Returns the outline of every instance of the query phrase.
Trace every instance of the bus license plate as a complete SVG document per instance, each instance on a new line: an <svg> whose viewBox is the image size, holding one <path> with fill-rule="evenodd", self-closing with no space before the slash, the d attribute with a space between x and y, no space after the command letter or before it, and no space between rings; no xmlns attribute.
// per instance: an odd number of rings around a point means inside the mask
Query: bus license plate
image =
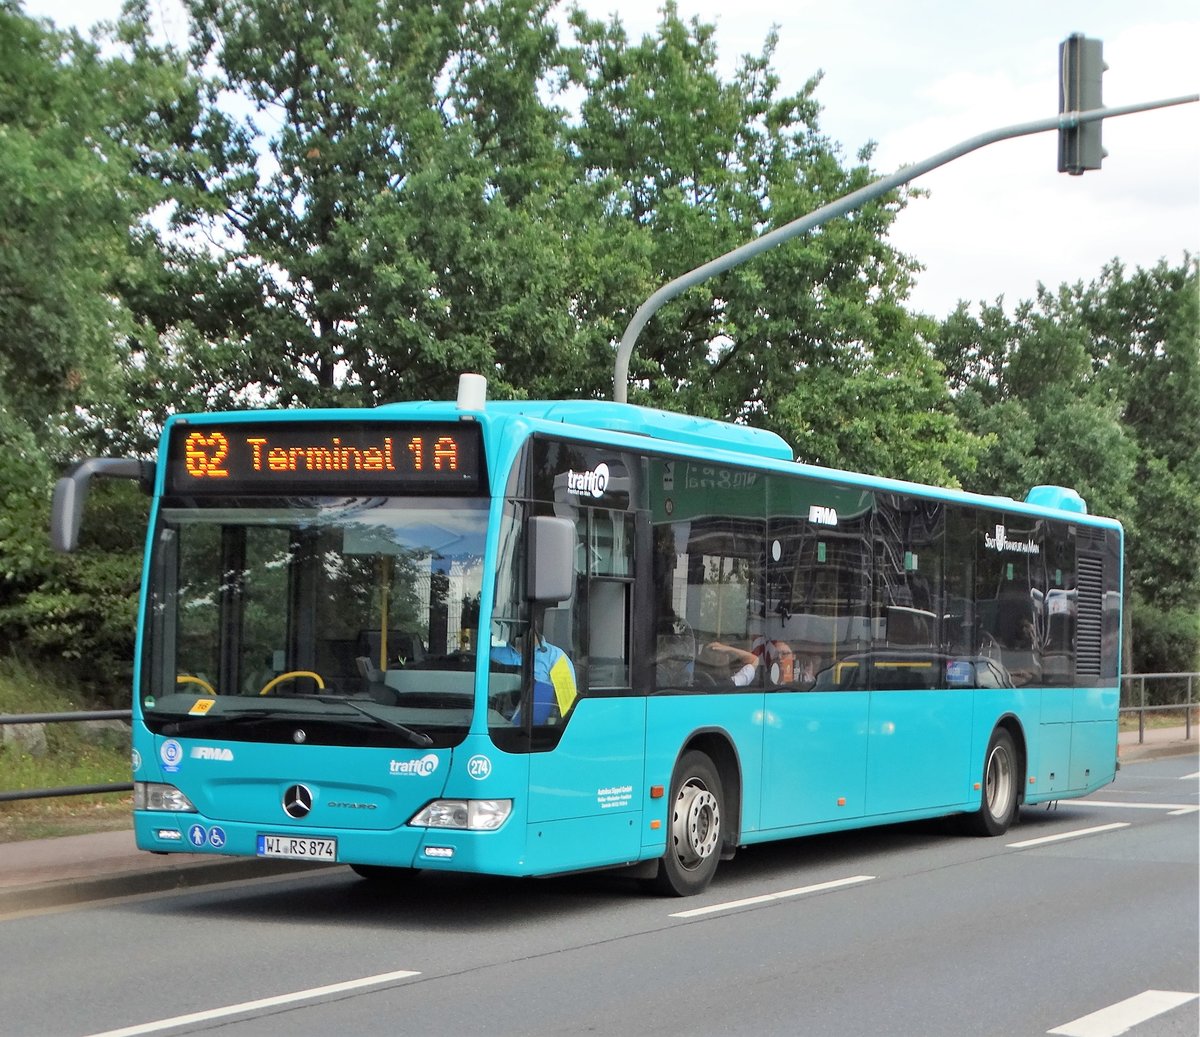
<svg viewBox="0 0 1200 1037"><path fill-rule="evenodd" d="M260 834L257 838L257 856L264 857L327 861L337 861L337 840L330 838L318 838Z"/></svg>

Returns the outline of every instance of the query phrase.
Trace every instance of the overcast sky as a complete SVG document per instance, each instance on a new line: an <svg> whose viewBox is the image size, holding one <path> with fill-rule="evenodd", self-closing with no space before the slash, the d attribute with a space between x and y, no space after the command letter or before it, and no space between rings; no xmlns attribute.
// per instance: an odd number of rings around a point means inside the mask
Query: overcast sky
<svg viewBox="0 0 1200 1037"><path fill-rule="evenodd" d="M1200 93L1200 5L1191 0L1007 0L1004 4L942 0L677 0L681 14L716 24L722 69L728 76L743 53L759 53L772 24L780 31L774 62L785 90L797 90L819 69L825 74L818 91L822 132L840 144L847 161L869 140L879 143L872 165L883 175L986 131L1057 114L1057 48L1074 31L1104 41L1104 103L1111 107ZM893 229L892 243L924 265L912 298L915 308L943 317L961 298L973 303L1003 296L1009 306L1034 295L1037 285L1093 280L1107 260L1118 258L1131 268L1200 251L1200 103L1106 120L1104 169L1075 177L1057 173L1057 135L1053 132L993 144L916 180L931 196L913 201ZM119 9L119 0L25 0L26 12L84 28ZM660 16L653 0L587 0L581 5L597 18L617 14L633 38L652 31ZM148 0L168 33L181 42L174 0Z"/></svg>

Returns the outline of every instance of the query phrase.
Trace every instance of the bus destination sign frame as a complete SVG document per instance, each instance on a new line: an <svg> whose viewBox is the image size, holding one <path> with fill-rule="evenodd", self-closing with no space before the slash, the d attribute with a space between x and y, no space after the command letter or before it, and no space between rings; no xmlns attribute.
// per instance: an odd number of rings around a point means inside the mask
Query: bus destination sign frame
<svg viewBox="0 0 1200 1037"><path fill-rule="evenodd" d="M481 491L485 484L481 427L472 422L423 422L407 423L354 421L179 423L173 425L168 446L165 491L168 496L289 495L388 495L398 492L470 494Z"/></svg>

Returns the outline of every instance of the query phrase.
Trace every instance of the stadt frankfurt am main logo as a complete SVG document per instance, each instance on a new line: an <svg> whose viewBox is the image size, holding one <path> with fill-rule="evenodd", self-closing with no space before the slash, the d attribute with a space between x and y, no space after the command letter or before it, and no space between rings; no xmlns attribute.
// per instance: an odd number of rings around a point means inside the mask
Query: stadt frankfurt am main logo
<svg viewBox="0 0 1200 1037"><path fill-rule="evenodd" d="M989 549L1001 552L1018 553L1032 555L1040 555L1040 545L1033 540L1031 535L1028 540L1010 540L1007 535L1005 526L1001 524L996 524L994 534L984 533L985 546Z"/></svg>

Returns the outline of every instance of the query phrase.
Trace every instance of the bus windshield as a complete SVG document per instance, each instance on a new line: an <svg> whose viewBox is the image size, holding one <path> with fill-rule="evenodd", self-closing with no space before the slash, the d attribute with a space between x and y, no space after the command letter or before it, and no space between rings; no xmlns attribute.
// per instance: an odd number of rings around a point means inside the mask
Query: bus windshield
<svg viewBox="0 0 1200 1037"><path fill-rule="evenodd" d="M334 744L452 744L464 735L471 718L487 500L458 498L305 498L223 501L218 507L168 501L161 507L153 540L141 684L142 713L153 730L215 738L267 741L294 737L298 720L305 721L305 739Z"/></svg>

